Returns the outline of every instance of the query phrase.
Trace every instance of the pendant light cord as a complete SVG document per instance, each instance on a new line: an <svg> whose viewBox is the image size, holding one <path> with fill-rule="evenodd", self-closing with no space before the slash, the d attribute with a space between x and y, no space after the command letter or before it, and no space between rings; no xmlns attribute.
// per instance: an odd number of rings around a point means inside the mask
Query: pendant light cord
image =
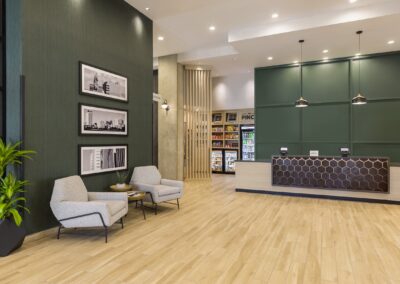
<svg viewBox="0 0 400 284"><path fill-rule="evenodd" d="M300 67L300 71L301 87L301 98L303 98L303 46L304 40L300 40L299 43L300 41L301 50Z"/></svg>
<svg viewBox="0 0 400 284"><path fill-rule="evenodd" d="M358 69L359 80L358 84L359 86L358 90L358 94L361 94L361 58L357 59L359 60ZM359 57L361 57L361 37L362 31L358 31L360 32L357 32L359 37L358 39L359 51Z"/></svg>

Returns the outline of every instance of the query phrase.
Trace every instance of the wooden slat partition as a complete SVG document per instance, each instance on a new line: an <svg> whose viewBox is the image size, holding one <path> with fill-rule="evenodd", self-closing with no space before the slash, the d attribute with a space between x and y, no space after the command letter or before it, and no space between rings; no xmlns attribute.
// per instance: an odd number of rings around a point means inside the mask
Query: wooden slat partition
<svg viewBox="0 0 400 284"><path fill-rule="evenodd" d="M211 93L212 95L211 72L209 68L202 68L190 66L185 66L183 81L184 81L184 120L185 142L185 164L184 173L185 179L205 179L211 177L211 167L210 163L211 147L211 126L212 104Z"/></svg>

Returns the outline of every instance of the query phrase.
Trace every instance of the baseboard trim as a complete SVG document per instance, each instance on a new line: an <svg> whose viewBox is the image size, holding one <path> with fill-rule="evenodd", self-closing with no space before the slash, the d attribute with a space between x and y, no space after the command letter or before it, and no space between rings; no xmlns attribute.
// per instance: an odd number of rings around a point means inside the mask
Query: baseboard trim
<svg viewBox="0 0 400 284"><path fill-rule="evenodd" d="M387 204L396 205L400 205L400 201L392 200L375 199L367 198L350 197L344 196L321 195L313 194L302 193L282 192L271 191L265 190L261 190L243 189L237 188L236 191L237 192L251 193L262 194L275 195L295 197L305 198L324 199L334 200L360 202L370 203Z"/></svg>

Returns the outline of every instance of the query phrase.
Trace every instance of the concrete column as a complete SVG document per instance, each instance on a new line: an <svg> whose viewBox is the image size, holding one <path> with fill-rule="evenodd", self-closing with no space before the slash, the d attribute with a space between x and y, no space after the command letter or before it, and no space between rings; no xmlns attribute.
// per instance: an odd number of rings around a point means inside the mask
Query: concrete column
<svg viewBox="0 0 400 284"><path fill-rule="evenodd" d="M163 178L172 179L183 180L184 139L183 126L183 66L177 63L177 55L159 57L158 66L158 81L159 93L162 99L167 101L170 107L169 112L159 108L158 123L158 166Z"/></svg>

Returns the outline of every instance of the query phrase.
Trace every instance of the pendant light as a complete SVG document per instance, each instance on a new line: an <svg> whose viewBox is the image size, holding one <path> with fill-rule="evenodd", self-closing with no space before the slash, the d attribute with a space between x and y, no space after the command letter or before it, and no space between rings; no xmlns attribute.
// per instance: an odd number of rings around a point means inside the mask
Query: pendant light
<svg viewBox="0 0 400 284"><path fill-rule="evenodd" d="M296 101L295 106L296 107L301 108L310 106L307 100L303 98L303 48L304 40L299 40L300 45L301 49L301 54L300 69L300 73L301 89L301 93L300 98Z"/></svg>
<svg viewBox="0 0 400 284"><path fill-rule="evenodd" d="M361 94L361 59L359 59L358 62L358 95L353 98L352 100L352 104L355 105L363 105L367 103L367 99ZM358 41L359 47L358 56L362 55L361 54L361 34L364 32L360 30L355 33L358 35Z"/></svg>

